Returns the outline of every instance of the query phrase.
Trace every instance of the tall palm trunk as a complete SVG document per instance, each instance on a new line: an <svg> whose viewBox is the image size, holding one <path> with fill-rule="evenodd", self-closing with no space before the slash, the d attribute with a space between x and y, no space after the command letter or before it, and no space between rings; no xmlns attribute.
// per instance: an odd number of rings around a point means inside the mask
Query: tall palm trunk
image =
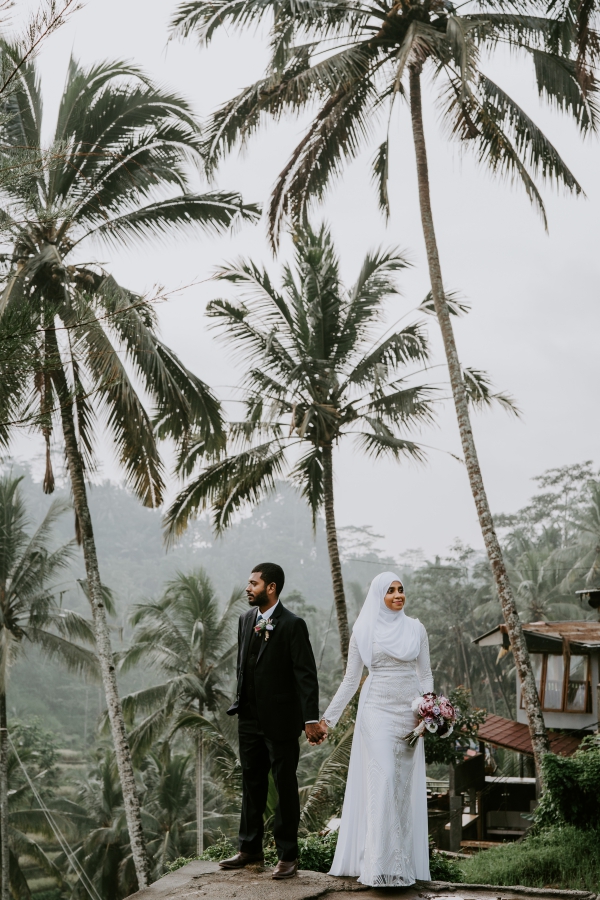
<svg viewBox="0 0 600 900"><path fill-rule="evenodd" d="M204 800L204 749L203 730L199 728L196 738L196 810L197 832L197 855L200 856L204 851L203 840ZM199 714L203 716L203 707L199 702Z"/></svg>
<svg viewBox="0 0 600 900"><path fill-rule="evenodd" d="M67 463L70 477L75 512L84 555L89 600L91 604L95 639L122 792L131 850L139 888L147 887L150 882L150 874L142 827L139 799L137 795L134 773L119 694L110 635L102 592L96 548L82 462L78 444L73 413L72 399L60 356L55 331L50 328L46 333L56 361L51 372L58 395Z"/></svg>
<svg viewBox="0 0 600 900"><path fill-rule="evenodd" d="M425 138L423 124L420 76L423 64L412 64L409 71L411 116L416 157L420 208L433 298L444 344L466 467L488 556L491 566L502 610L507 627L518 673L521 681L523 701L527 716L538 777L541 778L541 760L550 748L528 651L485 491L471 426L466 392L449 313L445 298L431 206Z"/></svg>
<svg viewBox="0 0 600 900"><path fill-rule="evenodd" d="M345 664L347 663L349 642L349 627L337 537L334 508L332 445L327 443L322 449L323 455L323 484L327 542L331 572L340 643L341 653Z"/></svg>
<svg viewBox="0 0 600 900"><path fill-rule="evenodd" d="M8 743L6 701L6 695L3 684L0 694L0 870L0 900L10 900L9 861L8 816Z"/></svg>

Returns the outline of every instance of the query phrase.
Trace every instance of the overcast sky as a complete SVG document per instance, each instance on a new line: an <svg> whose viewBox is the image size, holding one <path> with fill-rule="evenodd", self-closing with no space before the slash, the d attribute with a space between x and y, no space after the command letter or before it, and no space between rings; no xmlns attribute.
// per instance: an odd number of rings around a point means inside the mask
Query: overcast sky
<svg viewBox="0 0 600 900"><path fill-rule="evenodd" d="M471 313L455 325L462 364L487 370L498 387L514 395L524 414L518 422L498 410L475 416L474 427L483 471L493 511L511 512L525 503L535 488L530 479L548 468L591 459L599 463L597 411L600 358L598 347L600 308L598 301L600 182L598 139L582 141L568 120L542 107L535 91L533 68L507 59L490 61L486 67L547 132L583 186L587 199L577 199L544 187L550 230L548 235L522 190L492 178L442 136L433 92L428 95L425 110L434 212L446 288L460 292L472 305ZM167 25L175 3L170 0L89 0L45 45L37 61L43 77L46 130L51 131L71 52L86 65L105 58L133 60L159 81L188 97L202 117L262 74L266 56L264 35L220 36L207 51L191 42L167 44ZM384 536L386 549L397 559L409 548L422 548L427 555L443 554L456 536L478 548L482 544L465 470L450 454L461 454L457 428L450 404L421 440L434 447L425 466L366 461L350 447L337 452L336 507L339 524L371 525ZM159 309L163 339L225 400L231 400L240 373L231 354L208 333L203 312L209 299L223 294L223 287L207 280L216 265L244 254L276 271L263 224L239 230L234 236L210 240L195 234L122 252L96 247L81 248L82 259L101 261L122 283L137 291L151 291L159 284L173 294ZM349 169L314 217L331 223L348 282L356 276L360 260L370 247L396 245L406 251L414 265L399 278L404 296L388 306L390 323L418 304L429 290L417 199L414 157L406 108L399 106L392 125L391 197L392 215L387 226L378 212L370 182L370 165L377 139ZM239 190L247 201L266 202L272 184L305 127L306 120L288 120L264 130L242 156L233 155L218 173L217 187ZM17 452L32 456L40 450L39 443L18 442ZM429 325L439 364L443 358L434 320ZM118 477L108 456L103 470L106 477ZM432 380L445 380L445 369L433 371Z"/></svg>

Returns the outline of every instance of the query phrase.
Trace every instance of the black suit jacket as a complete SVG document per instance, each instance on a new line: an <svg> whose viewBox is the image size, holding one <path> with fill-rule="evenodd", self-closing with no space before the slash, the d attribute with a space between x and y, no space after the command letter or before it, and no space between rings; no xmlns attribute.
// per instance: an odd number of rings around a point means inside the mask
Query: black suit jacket
<svg viewBox="0 0 600 900"><path fill-rule="evenodd" d="M255 672L255 685L257 712L260 726L266 737L275 740L285 740L299 737L306 721L319 720L318 681L316 666L306 623L279 603L273 615L274 627L266 641L262 636ZM236 698L227 712L231 715L239 714L245 663L257 616L257 609L253 608L240 616L238 632L237 679Z"/></svg>

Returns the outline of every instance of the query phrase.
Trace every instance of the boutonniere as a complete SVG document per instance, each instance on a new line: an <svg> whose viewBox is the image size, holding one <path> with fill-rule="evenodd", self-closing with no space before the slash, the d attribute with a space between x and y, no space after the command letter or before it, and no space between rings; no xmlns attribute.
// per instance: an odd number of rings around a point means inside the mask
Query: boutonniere
<svg viewBox="0 0 600 900"><path fill-rule="evenodd" d="M268 641L270 634L274 629L275 623L271 617L267 621L262 617L254 628L254 630L257 634L264 633L264 640Z"/></svg>

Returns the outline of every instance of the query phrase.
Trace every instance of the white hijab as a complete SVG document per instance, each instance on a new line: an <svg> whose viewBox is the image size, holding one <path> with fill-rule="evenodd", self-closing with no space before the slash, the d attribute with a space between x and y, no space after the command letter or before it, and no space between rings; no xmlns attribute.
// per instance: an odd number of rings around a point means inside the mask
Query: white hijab
<svg viewBox="0 0 600 900"><path fill-rule="evenodd" d="M404 610L398 611L391 610L385 605L384 598L392 581L403 582L395 573L385 572L374 577L360 613L353 627L353 631L363 663L368 669L371 664L373 643L376 642L386 654L398 660L409 661L417 658L420 648L422 626L419 620L406 616Z"/></svg>

